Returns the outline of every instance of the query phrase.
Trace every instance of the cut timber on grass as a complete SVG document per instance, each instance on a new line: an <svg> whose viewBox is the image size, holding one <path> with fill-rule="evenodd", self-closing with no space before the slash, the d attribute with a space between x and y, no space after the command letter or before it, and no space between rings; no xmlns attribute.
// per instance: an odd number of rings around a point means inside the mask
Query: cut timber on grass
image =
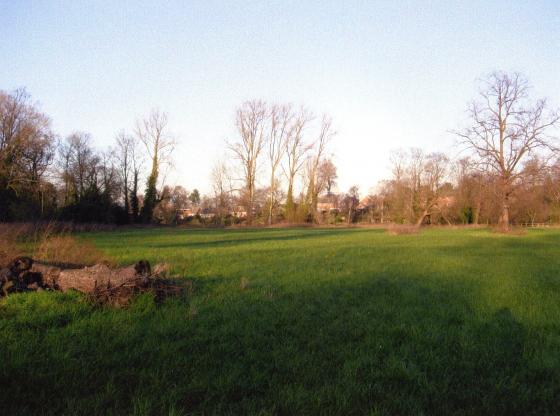
<svg viewBox="0 0 560 416"><path fill-rule="evenodd" d="M127 305L135 295L142 293L151 293L157 301L161 301L170 296L180 295L184 288L164 278L167 274L168 266L164 264L155 265L153 272L148 261L140 261L133 265L122 268L111 268L105 264L99 264L89 267L81 267L65 268L66 265L56 265L38 262L28 259L30 271L25 270L25 274L19 273L16 267L21 259L12 260L12 268L5 271L6 278L2 280L2 289L9 287L10 291L21 291L36 290L37 286L47 289L64 291L75 290L87 294L89 299L95 303L117 306ZM193 288L191 284L189 291ZM27 277L34 277L32 280Z"/></svg>
<svg viewBox="0 0 560 416"><path fill-rule="evenodd" d="M58 288L64 292L72 289L87 293L93 292L100 287L109 287L118 286L143 275L137 274L134 266L117 269L110 269L107 265L101 264L96 265L79 269L75 269L61 270L57 282Z"/></svg>
<svg viewBox="0 0 560 416"><path fill-rule="evenodd" d="M77 267L74 265L68 269L66 265L54 265L46 263L35 262L31 270L42 274L45 285L51 288L65 292L71 289L86 293L92 292L98 287L104 287L117 286L127 281L138 277L134 266L117 269L112 269L104 264L99 264L89 267Z"/></svg>

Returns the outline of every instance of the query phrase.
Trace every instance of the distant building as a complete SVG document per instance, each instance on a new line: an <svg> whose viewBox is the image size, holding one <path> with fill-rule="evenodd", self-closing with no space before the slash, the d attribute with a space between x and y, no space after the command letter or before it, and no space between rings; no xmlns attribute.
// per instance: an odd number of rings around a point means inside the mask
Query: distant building
<svg viewBox="0 0 560 416"><path fill-rule="evenodd" d="M247 217L247 212L245 207L241 206L236 206L230 213L230 215L236 218L243 219Z"/></svg>
<svg viewBox="0 0 560 416"><path fill-rule="evenodd" d="M338 195L331 193L332 194L327 194L319 197L317 204L317 210L319 213L326 214L332 212L338 211L339 208L338 203Z"/></svg>
<svg viewBox="0 0 560 416"><path fill-rule="evenodd" d="M374 208L376 204L376 203L375 199L371 196L368 195L361 199L358 204L357 207L358 210L363 211Z"/></svg>
<svg viewBox="0 0 560 416"><path fill-rule="evenodd" d="M440 209L452 207L455 203L456 201L454 196L443 196L438 198L437 203L437 204Z"/></svg>
<svg viewBox="0 0 560 416"><path fill-rule="evenodd" d="M200 210L200 208L196 207L193 208L189 207L191 208L186 208L178 209L176 215L176 216L179 221L183 220L186 220L192 218L198 214Z"/></svg>

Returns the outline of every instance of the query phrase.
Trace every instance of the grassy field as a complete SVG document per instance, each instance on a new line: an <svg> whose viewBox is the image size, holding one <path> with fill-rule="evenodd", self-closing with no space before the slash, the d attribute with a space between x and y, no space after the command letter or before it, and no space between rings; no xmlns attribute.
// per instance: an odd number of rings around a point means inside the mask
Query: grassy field
<svg viewBox="0 0 560 416"><path fill-rule="evenodd" d="M42 293L15 295L0 303L0 414L261 414L373 414L560 414L560 230L532 230L525 236L505 236L482 229L428 229L418 235L390 235L381 230L357 229L200 230L148 229L81 235L119 263L128 264L141 258L171 264L172 271L195 281L195 294L157 307L149 298L140 298L127 310L93 309L78 294Z"/></svg>

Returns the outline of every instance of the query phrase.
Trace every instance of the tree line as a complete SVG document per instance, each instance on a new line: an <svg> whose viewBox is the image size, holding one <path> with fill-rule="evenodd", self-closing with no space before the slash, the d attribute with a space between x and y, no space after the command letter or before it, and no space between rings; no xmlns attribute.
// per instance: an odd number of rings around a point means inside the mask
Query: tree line
<svg viewBox="0 0 560 416"><path fill-rule="evenodd" d="M507 231L511 222L560 222L560 202L557 197L560 184L560 163L557 139L554 135L560 119L560 113L549 108L545 99L531 100L529 81L523 75L516 73L495 72L482 81L478 97L469 105L466 126L453 132L459 139L459 148L466 150L466 155L451 163L449 157L440 153L425 154L419 149L396 153L393 158L393 178L384 184L380 197L387 199L391 216L398 221L415 221L420 224L426 220L451 223L496 223Z"/></svg>
<svg viewBox="0 0 560 416"><path fill-rule="evenodd" d="M317 116L307 107L253 100L242 103L235 111L235 137L226 143L226 158L213 166L210 177L211 191L206 195L177 186L165 185L166 172L172 167L171 155L178 142L169 131L167 113L156 110L137 120L131 132L119 131L111 147L103 151L95 150L89 133L75 132L62 139L52 131L50 118L41 111L24 89L0 93L0 221L21 221L53 218L81 222L148 223L175 223L182 220L228 224L239 222L250 224L348 222L390 222L416 224L498 224L506 230L511 223L534 222L560 222L560 165L556 134L560 116L548 106L545 99L531 100L529 82L522 74L495 72L482 81L479 94L468 107L468 117L463 121L464 127L451 132L458 138L459 157L415 149L397 150L389 157L393 175L361 198L357 187L338 193L336 159L328 147L336 135L332 118L327 115Z"/></svg>
<svg viewBox="0 0 560 416"><path fill-rule="evenodd" d="M132 134L122 131L116 135L114 145L102 152L94 148L90 134L77 131L62 139L53 132L50 118L39 110L25 89L19 89L11 93L0 91L0 221L23 221L56 219L80 222L145 223L152 222L157 206L168 197L169 188L159 188L161 172L169 162L169 156L176 143L167 130L168 121L167 114L155 109L146 117L137 121Z"/></svg>

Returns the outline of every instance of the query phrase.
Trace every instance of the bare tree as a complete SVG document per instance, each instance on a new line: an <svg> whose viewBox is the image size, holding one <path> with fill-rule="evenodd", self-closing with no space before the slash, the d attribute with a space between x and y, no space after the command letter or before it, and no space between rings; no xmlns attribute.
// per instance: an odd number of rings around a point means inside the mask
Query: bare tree
<svg viewBox="0 0 560 416"><path fill-rule="evenodd" d="M443 181L447 172L448 157L441 153L433 153L423 158L424 163L418 167L420 171L418 175L418 183L414 186L417 186L418 198L418 207L420 211L416 224L418 227L422 224L425 218L436 210L442 213L442 205L441 194Z"/></svg>
<svg viewBox="0 0 560 416"><path fill-rule="evenodd" d="M466 157L458 160L455 164L454 170L456 186L456 207L461 211L457 214L464 223L478 224L480 220L483 203L485 203L484 194L488 186L489 179L491 178L491 173L481 171L479 166L474 166L470 158Z"/></svg>
<svg viewBox="0 0 560 416"><path fill-rule="evenodd" d="M383 186L386 199L391 207L391 216L393 221L401 223L406 221L410 215L412 209L409 195L410 189L408 185L407 170L407 165L408 153L402 149L392 152L390 157L392 176L392 180L386 182Z"/></svg>
<svg viewBox="0 0 560 416"><path fill-rule="evenodd" d="M308 189L307 194L308 212L311 216L312 221L316 220L318 196L322 190L321 187L325 184L321 184L318 179L318 168L323 160L327 144L336 133L332 130L332 119L324 114L321 123L318 136L314 144L314 153L310 159L308 175Z"/></svg>
<svg viewBox="0 0 560 416"><path fill-rule="evenodd" d="M313 114L305 108L301 108L294 120L294 126L293 131L287 142L286 148L287 164L284 168L284 171L288 180L288 187L286 203L286 215L289 221L293 222L295 218L294 199L294 185L296 176L301 170L305 162L308 153L312 147L312 144L306 144L303 137L304 130L313 118Z"/></svg>
<svg viewBox="0 0 560 416"><path fill-rule="evenodd" d="M132 218L133 223L139 221L140 210L140 206L138 194L138 190L140 178L140 174L144 161L141 153L138 148L138 141L135 137L130 148L131 171L132 175L132 183L130 191L130 206Z"/></svg>
<svg viewBox="0 0 560 416"><path fill-rule="evenodd" d="M116 156L118 164L118 170L121 182L121 187L123 195L124 208L127 218L130 214L130 197L129 193L131 176L133 167L132 154L133 156L134 137L128 134L123 130L117 134L116 139L117 148L116 151Z"/></svg>
<svg viewBox="0 0 560 416"><path fill-rule="evenodd" d="M509 74L502 72L495 72L487 78L479 94L479 100L472 103L470 109L471 126L456 132L466 147L472 150L479 164L499 176L500 186L501 212L498 224L505 230L509 230L509 220L510 198L515 184L522 175L522 165L530 155L537 151L553 148L553 141L549 134L550 128L556 125L560 119L558 114L548 110L544 98L533 103L529 99L529 82L519 73Z"/></svg>
<svg viewBox="0 0 560 416"><path fill-rule="evenodd" d="M347 213L347 225L354 221L355 213L357 208L359 204L359 190L358 186L354 185L349 190L344 197L341 203L341 207L343 211Z"/></svg>
<svg viewBox="0 0 560 416"><path fill-rule="evenodd" d="M256 183L256 174L260 155L265 145L266 140L265 133L266 121L269 114L266 103L260 100L254 100L252 101L247 101L240 107L236 110L236 125L239 136L239 141L228 144L228 147L241 164L243 173L244 187L244 199L246 204L247 218L247 223L251 225L253 218L253 214Z"/></svg>
<svg viewBox="0 0 560 416"><path fill-rule="evenodd" d="M272 225L273 219L273 213L275 202L277 180L276 173L282 159L286 151L288 143L294 131L294 124L293 126L294 114L290 105L273 105L270 109L269 121L268 154L270 165L269 211L268 214L268 223Z"/></svg>
<svg viewBox="0 0 560 416"><path fill-rule="evenodd" d="M139 141L136 136L127 134L124 130L117 134L116 140L117 146L116 150L117 168L121 183L122 196L124 201L124 207L128 221L137 222L139 215L138 187L140 178L140 173L143 163L142 153L138 150Z"/></svg>
<svg viewBox="0 0 560 416"><path fill-rule="evenodd" d="M30 204L32 199L41 199L41 215L43 207L43 178L54 158L55 148L55 136L51 129L51 123L49 118L38 110L25 89L19 89L11 93L0 91L0 220L7 218L10 204L19 198L24 196Z"/></svg>
<svg viewBox="0 0 560 416"><path fill-rule="evenodd" d="M321 189L325 189L328 195L330 195L333 187L336 186L337 174L337 169L331 159L326 159L319 165L318 172L318 179Z"/></svg>
<svg viewBox="0 0 560 416"><path fill-rule="evenodd" d="M410 200L408 206L409 210L409 218L413 221L418 221L417 216L417 212L422 204L421 197L423 173L424 173L425 155L421 148L409 148L406 170L405 169L409 184L409 196ZM423 221L424 216L422 218Z"/></svg>
<svg viewBox="0 0 560 416"><path fill-rule="evenodd" d="M147 180L147 184L141 216L144 221L148 222L152 220L153 211L159 200L157 189L158 178L161 170L161 165L169 162L170 156L175 146L175 140L167 133L168 118L167 113L155 109L145 118L137 121L135 133L138 138L144 145L152 163L151 170Z"/></svg>
<svg viewBox="0 0 560 416"><path fill-rule="evenodd" d="M91 137L88 133L80 132L73 132L60 147L61 175L65 189L65 204L70 204L79 202L86 194L99 189L99 167L101 160L94 150L90 145Z"/></svg>
<svg viewBox="0 0 560 416"><path fill-rule="evenodd" d="M111 205L113 201L117 199L120 191L119 171L116 166L118 162L118 160L113 149L109 149L101 153L99 158L100 162L99 167L99 186L102 197L107 205Z"/></svg>
<svg viewBox="0 0 560 416"><path fill-rule="evenodd" d="M391 207L393 220L421 225L427 217L437 213L443 216L442 205L442 186L447 173L448 158L440 153L425 154L421 149L412 148L407 151L401 149L392 155L393 167L393 180L386 183L384 200L388 202Z"/></svg>
<svg viewBox="0 0 560 416"><path fill-rule="evenodd" d="M211 184L214 197L214 203L218 217L222 223L231 208L231 200L233 191L232 180L228 167L224 162L221 161L216 163L211 172Z"/></svg>
<svg viewBox="0 0 560 416"><path fill-rule="evenodd" d="M523 180L516 191L516 203L513 208L513 217L517 216L517 218L523 222L534 226L536 222L544 222L550 217L550 210L551 194L547 195L546 183L551 170L549 166L547 166L546 161L536 155L526 162L523 168Z"/></svg>
<svg viewBox="0 0 560 416"><path fill-rule="evenodd" d="M61 213L62 217L76 221L90 221L111 222L115 221L115 201L120 191L120 183L116 166L116 160L115 152L110 149L104 152L98 152L91 145L91 135L81 132L74 132L59 147L59 157L60 177L63 185L64 203L64 208Z"/></svg>

